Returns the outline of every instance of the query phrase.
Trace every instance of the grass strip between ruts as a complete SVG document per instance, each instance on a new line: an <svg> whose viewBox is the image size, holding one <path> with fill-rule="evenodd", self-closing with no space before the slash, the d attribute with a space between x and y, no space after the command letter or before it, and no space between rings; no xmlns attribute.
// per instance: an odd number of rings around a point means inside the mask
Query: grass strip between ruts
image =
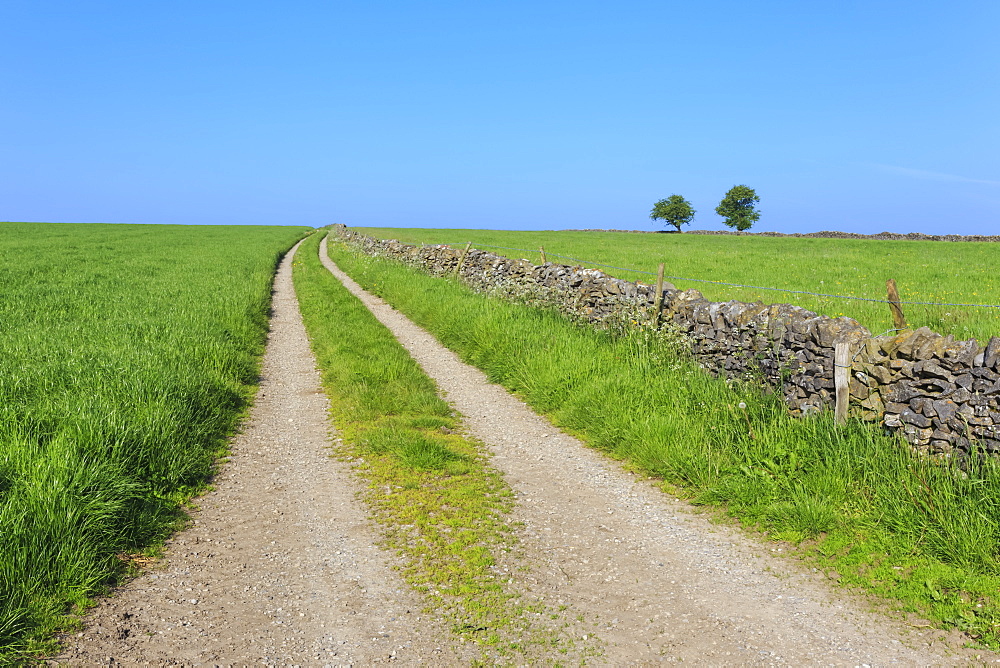
<svg viewBox="0 0 1000 668"><path fill-rule="evenodd" d="M537 619L554 620L560 615L541 604L521 601L519 593L508 584L514 577L518 539L507 518L515 499L500 473L490 465L483 445L461 433L460 419L438 395L436 386L382 324L319 263L317 236L304 242L293 265L297 297L330 401L333 421L339 433L338 456L351 461L367 489L364 497L381 529L385 545L403 557L402 575L430 601L429 609L447 618L458 637L482 644L484 660L493 661L518 655L538 658L540 652L564 650L574 644L555 624L538 625Z"/></svg>
<svg viewBox="0 0 1000 668"><path fill-rule="evenodd" d="M944 462L915 457L906 445L866 425L853 422L839 429L828 414L808 419L790 418L779 396L762 394L758 388L711 377L685 356L673 353L654 332L640 329L618 336L575 323L556 313L477 295L456 281L432 277L399 263L356 255L339 244L330 243L330 256L362 286L382 297L496 382L519 394L536 410L593 445L664 481L666 487L700 504L718 508L776 541L774 551L788 549L847 586L860 587L885 598L898 609L926 617L942 628L957 628L992 648L1000 645L1000 610L996 596L1000 583L1000 471L991 459L966 472Z"/></svg>

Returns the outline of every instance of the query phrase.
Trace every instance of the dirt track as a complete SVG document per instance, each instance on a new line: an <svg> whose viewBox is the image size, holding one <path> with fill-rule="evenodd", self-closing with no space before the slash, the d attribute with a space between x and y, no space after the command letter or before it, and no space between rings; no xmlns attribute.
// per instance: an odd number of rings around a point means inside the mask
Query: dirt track
<svg viewBox="0 0 1000 668"><path fill-rule="evenodd" d="M79 664L180 664L365 665L377 662L467 664L477 653L448 637L436 622L420 616L421 602L393 573L390 559L376 547L348 469L325 453L329 442L326 408L291 288L290 261L287 257L276 279L274 312L260 391L247 429L234 441L232 457L216 481L214 491L201 498L195 525L170 541L164 565L138 578L95 610L59 660ZM377 299L360 295L420 362L464 417L468 431L488 444L520 501L514 520L524 521L523 552L531 568L520 585L553 606L565 605L599 635L605 654L591 662L600 665L637 665L681 661L703 664L812 665L938 665L992 662L998 657L930 639L941 636L875 616L830 590L819 575L802 572L734 532L715 525L561 433L496 386Z"/></svg>
<svg viewBox="0 0 1000 668"><path fill-rule="evenodd" d="M463 414L468 431L492 447L495 463L522 500L517 515L528 526L527 547L536 565L532 590L546 592L549 602L564 603L598 624L598 633L607 645L603 663L632 665L683 660L709 664L814 665L938 665L997 660L995 655L956 648L930 639L939 637L864 612L859 605L833 593L820 575L799 572L787 561L760 553L767 550L732 531L713 524L553 427L501 388L488 383L480 371L466 365L425 332L376 297L362 291L326 258L325 241L320 253L325 263L390 329L441 388L449 402Z"/></svg>
<svg viewBox="0 0 1000 668"><path fill-rule="evenodd" d="M262 370L262 381L246 429L233 441L231 457L214 482L214 490L199 499L193 526L168 542L164 563L128 584L89 615L83 633L68 639L67 649L57 660L79 665L111 664L366 665L383 661L461 663L465 657L454 650L448 634L420 613L423 603L391 569L391 559L377 548L348 467L328 456L331 436L327 420L327 404L292 290L290 252L277 273L269 339Z"/></svg>

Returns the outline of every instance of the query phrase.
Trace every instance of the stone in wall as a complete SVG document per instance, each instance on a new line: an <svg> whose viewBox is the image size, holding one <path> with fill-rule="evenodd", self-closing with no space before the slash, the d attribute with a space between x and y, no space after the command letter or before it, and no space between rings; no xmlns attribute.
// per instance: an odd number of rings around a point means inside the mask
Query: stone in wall
<svg viewBox="0 0 1000 668"><path fill-rule="evenodd" d="M938 454L957 452L968 453L974 448L991 453L1000 452L1000 368L1000 339L995 337L983 348L974 340L956 341L952 336L942 336L925 327L891 336L874 338L866 341L853 375L865 381L865 401L883 406L882 416L866 415L867 419L879 419L889 428L903 431L909 441L922 450Z"/></svg>

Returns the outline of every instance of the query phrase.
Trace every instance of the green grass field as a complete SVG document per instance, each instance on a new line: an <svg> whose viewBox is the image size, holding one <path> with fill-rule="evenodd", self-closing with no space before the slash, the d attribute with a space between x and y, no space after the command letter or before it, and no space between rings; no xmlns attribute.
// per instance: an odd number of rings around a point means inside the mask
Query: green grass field
<svg viewBox="0 0 1000 668"><path fill-rule="evenodd" d="M28 657L41 647L72 603L79 604L124 570L121 556L153 546L179 519L179 505L203 484L252 395L265 337L273 273L280 255L309 229L300 227L97 225L0 223L0 638L0 658Z"/></svg>
<svg viewBox="0 0 1000 668"><path fill-rule="evenodd" d="M617 332L584 327L556 313L474 294L458 281L432 277L392 261L357 256L340 245L331 245L330 256L359 282L434 334L440 341L559 425L635 468L663 480L665 488L726 513L770 539L792 542L792 552L824 571L836 572L841 584L860 587L895 601L898 608L924 616L943 627L958 628L994 647L1000 646L1000 521L1000 469L993 460L963 471L945 461L916 458L906 444L858 421L837 428L830 414L800 419L790 417L779 395L761 393L758 387L712 378L680 351L676 339L648 329Z"/></svg>
<svg viewBox="0 0 1000 668"><path fill-rule="evenodd" d="M1000 257L1000 244L829 239L566 231L504 231L452 229L350 228L375 237L419 244L464 244L472 240L475 247L516 258L523 257L539 263L538 248L543 245L550 261L577 265L555 254L649 273L601 268L608 274L635 281L654 283L658 264L663 262L668 276L885 300L887 279L896 279L902 301L1000 305L1000 280L995 269ZM888 305L783 292L740 288L683 280L671 281L680 289L696 288L712 300L795 304L824 315L853 317L877 336L893 327ZM1000 308L903 305L910 327L927 326L940 333L962 338L978 338L983 345L991 336L1000 335ZM489 248L485 245L529 249L528 253Z"/></svg>

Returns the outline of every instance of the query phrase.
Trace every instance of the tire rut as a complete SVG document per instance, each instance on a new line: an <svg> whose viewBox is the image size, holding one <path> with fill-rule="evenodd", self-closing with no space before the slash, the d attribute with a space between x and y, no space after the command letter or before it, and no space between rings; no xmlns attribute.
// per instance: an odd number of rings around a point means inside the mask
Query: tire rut
<svg viewBox="0 0 1000 668"><path fill-rule="evenodd" d="M715 525L683 503L660 492L651 482L632 474L556 428L502 388L489 383L482 372L466 364L381 299L364 291L328 258L324 238L320 251L322 261L393 333L438 385L446 398L463 416L467 431L491 448L494 466L501 470L520 501L512 521L523 521L522 548L532 566L525 586L551 606L565 605L591 622L605 645L605 654L595 664L634 665L681 661L715 665L966 665L998 661L997 653L961 648L958 635L911 628L899 621L866 611L858 598L832 591L824 578L764 552L780 549L756 543L729 528Z"/></svg>
<svg viewBox="0 0 1000 668"><path fill-rule="evenodd" d="M198 499L191 527L169 539L162 562L107 597L85 618L83 631L64 638L64 651L50 662L77 665L345 665L390 662L464 665L476 655L467 648L456 648L450 633L421 611L425 603L392 569L392 558L379 549L348 464L330 458L331 432L327 419L328 406L297 305L291 278L291 263L298 245L284 257L275 278L270 331L256 399L244 428L232 442L230 456L213 482L213 490Z"/></svg>

